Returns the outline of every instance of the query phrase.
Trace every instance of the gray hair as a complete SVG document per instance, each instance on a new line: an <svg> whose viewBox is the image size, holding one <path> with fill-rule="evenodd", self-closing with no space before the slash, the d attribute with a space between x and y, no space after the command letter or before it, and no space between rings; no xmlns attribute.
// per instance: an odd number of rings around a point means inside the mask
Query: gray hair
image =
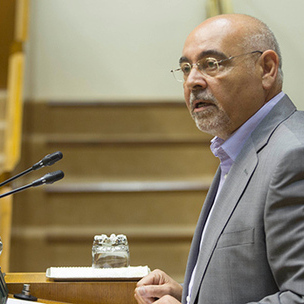
<svg viewBox="0 0 304 304"><path fill-rule="evenodd" d="M276 52L279 58L278 77L278 81L281 85L283 81L282 61L282 57L279 45L277 40L274 34L270 28L263 22L255 18L254 18L256 22L254 28L248 29L248 34L244 38L242 45L246 51L247 50L253 51L257 50L261 51L272 50Z"/></svg>

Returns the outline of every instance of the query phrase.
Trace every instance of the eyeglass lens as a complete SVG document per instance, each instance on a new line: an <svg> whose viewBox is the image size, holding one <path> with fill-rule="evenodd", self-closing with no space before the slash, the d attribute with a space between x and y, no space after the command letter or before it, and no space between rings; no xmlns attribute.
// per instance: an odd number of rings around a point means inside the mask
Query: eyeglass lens
<svg viewBox="0 0 304 304"><path fill-rule="evenodd" d="M181 82L185 81L189 75L193 67L196 66L199 71L203 74L213 76L218 72L219 65L217 60L214 58L206 58L199 60L197 63L193 64L187 63L189 62L184 62L180 64L180 68L172 71L176 80L177 80Z"/></svg>

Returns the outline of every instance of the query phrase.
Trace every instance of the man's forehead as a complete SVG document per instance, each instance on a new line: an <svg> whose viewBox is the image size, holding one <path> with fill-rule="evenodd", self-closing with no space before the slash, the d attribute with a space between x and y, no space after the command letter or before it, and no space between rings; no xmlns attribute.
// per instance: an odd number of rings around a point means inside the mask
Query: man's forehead
<svg viewBox="0 0 304 304"><path fill-rule="evenodd" d="M237 30L232 27L231 22L225 22L225 19L220 19L212 22L205 22L198 26L188 37L185 42L184 48L182 53L183 57L191 58L192 60L196 60L205 55L212 54L222 57L230 56L232 54L238 51L240 43L241 36Z"/></svg>
<svg viewBox="0 0 304 304"><path fill-rule="evenodd" d="M223 59L228 56L233 52L233 47L232 49L229 47L234 45L228 40L226 41L223 36L205 36L201 37L198 37L192 40L188 40L185 44L182 53L182 57L185 57L192 61L200 59L204 57L210 56Z"/></svg>
<svg viewBox="0 0 304 304"><path fill-rule="evenodd" d="M192 55L191 57L195 57L194 60L196 61L203 58L208 57L213 57L217 59L223 59L227 58L226 54L224 52L214 49L208 49L198 53L194 56ZM193 61L193 58L189 58L187 55L183 55L182 57L181 55L179 62L189 62Z"/></svg>
<svg viewBox="0 0 304 304"><path fill-rule="evenodd" d="M237 24L229 19L223 17L220 17L216 18L208 19L199 25L190 33L189 37L195 38L197 39L205 37L219 36L219 37L227 35L233 31L237 28L238 28Z"/></svg>

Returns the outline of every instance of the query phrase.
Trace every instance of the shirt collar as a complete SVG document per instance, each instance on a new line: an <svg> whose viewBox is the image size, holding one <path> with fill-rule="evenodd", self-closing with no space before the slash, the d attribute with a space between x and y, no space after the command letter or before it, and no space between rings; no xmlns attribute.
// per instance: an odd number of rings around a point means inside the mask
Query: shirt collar
<svg viewBox="0 0 304 304"><path fill-rule="evenodd" d="M253 131L271 110L285 94L281 92L278 94L269 101L252 116L226 140L221 139L216 137L211 140L211 150L215 156L219 157L218 153L218 149L220 148L225 151L228 157L234 162L246 141L249 137Z"/></svg>

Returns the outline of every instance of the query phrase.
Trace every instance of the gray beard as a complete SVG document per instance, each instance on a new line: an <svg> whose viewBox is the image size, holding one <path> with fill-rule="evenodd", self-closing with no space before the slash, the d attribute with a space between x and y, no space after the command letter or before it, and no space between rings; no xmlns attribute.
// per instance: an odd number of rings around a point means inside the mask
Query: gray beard
<svg viewBox="0 0 304 304"><path fill-rule="evenodd" d="M221 112L219 112L215 115L213 115L209 117L203 117L207 115L192 115L198 129L203 132L210 134L213 136L217 136L224 139L228 137L231 133L229 126L230 124L230 120L226 114L227 113Z"/></svg>
<svg viewBox="0 0 304 304"><path fill-rule="evenodd" d="M221 138L227 138L231 133L230 127L231 121L227 114L220 106L214 95L207 91L200 91L196 93L191 93L190 99L191 111L191 115L195 122L197 127L200 131L205 132L214 136L217 136ZM194 112L194 107L193 105L194 101L199 99L208 101L213 104L208 108L202 112Z"/></svg>

